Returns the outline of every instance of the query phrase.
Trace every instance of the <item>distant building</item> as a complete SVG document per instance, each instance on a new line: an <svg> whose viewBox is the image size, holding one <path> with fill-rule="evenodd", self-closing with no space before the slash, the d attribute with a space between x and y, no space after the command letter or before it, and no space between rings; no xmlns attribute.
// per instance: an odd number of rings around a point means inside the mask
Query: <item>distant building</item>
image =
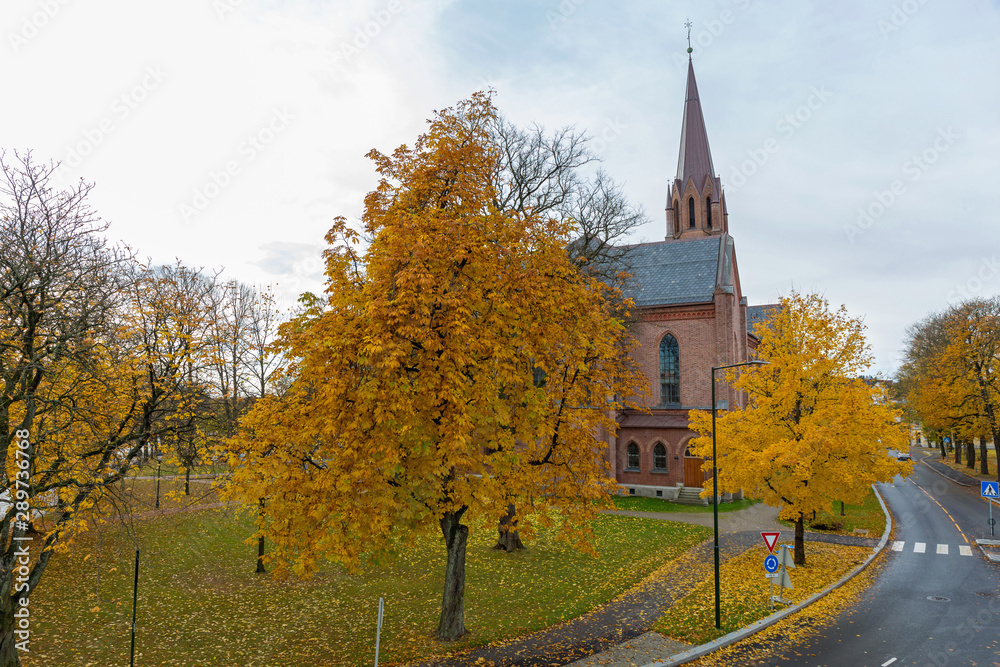
<svg viewBox="0 0 1000 667"><path fill-rule="evenodd" d="M612 446L611 461L615 477L630 494L673 498L679 485L701 488L705 478L701 470L702 459L689 456L688 443L696 434L688 428L690 409L711 409L711 368L749 360L757 344L751 329L774 305L749 307L741 286L734 240L729 231L728 211L720 177L715 173L693 67L690 58L676 179L668 188L665 241L632 246L627 260L633 277L628 295L634 300L638 311L633 333L639 344L634 356L647 377L652 391L649 414L627 411L619 415L619 432ZM722 381L715 388L719 408L727 408L742 399Z"/></svg>

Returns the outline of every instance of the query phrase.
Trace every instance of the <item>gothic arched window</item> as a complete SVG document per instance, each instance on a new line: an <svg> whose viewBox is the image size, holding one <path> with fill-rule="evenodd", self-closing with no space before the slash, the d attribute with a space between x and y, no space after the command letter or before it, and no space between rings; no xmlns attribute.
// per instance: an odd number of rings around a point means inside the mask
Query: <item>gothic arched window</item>
<svg viewBox="0 0 1000 667"><path fill-rule="evenodd" d="M627 451L626 470L640 470L640 455L638 446L633 442L628 444Z"/></svg>
<svg viewBox="0 0 1000 667"><path fill-rule="evenodd" d="M660 361L660 384L661 390L660 405L680 404L679 383L679 350L676 338L668 333L661 341L659 349Z"/></svg>
<svg viewBox="0 0 1000 667"><path fill-rule="evenodd" d="M654 446L653 453L653 458L654 460L653 469L657 471L667 471L667 456L665 447L662 443L658 443Z"/></svg>
<svg viewBox="0 0 1000 667"><path fill-rule="evenodd" d="M707 224L707 229L712 229L712 221L711 206L711 202L710 197L706 197Z"/></svg>
<svg viewBox="0 0 1000 667"><path fill-rule="evenodd" d="M689 207L688 205L689 213L689 228L695 228L695 201L693 197L689 197Z"/></svg>

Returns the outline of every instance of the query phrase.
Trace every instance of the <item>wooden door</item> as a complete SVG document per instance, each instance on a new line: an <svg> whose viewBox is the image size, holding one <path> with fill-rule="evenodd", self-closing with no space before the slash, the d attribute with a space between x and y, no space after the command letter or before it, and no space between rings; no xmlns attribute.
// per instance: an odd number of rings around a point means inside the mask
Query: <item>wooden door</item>
<svg viewBox="0 0 1000 667"><path fill-rule="evenodd" d="M699 457L692 457L685 454L684 461L684 486L689 487L702 487L704 482L704 474L702 470L703 459Z"/></svg>

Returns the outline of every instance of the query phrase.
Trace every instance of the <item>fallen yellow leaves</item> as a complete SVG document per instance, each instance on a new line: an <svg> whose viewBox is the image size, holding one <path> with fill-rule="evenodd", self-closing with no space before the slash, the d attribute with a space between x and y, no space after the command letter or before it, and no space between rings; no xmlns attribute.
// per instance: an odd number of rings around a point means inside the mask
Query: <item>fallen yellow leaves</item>
<svg viewBox="0 0 1000 667"><path fill-rule="evenodd" d="M755 659L764 660L787 653L790 647L798 645L816 635L842 614L848 612L864 590L869 587L885 562L884 558L877 558L865 569L845 584L806 608L744 640L691 663L703 667L719 667L737 664L749 664Z"/></svg>
<svg viewBox="0 0 1000 667"><path fill-rule="evenodd" d="M773 613L769 606L770 581L764 577L763 561L768 552L763 546L757 546L721 564L721 588L722 630L715 629L714 572L710 571L707 577L693 592L669 608L654 626L655 630L672 638L693 644L701 644L748 625ZM795 589L785 589L784 598L793 604L801 601L839 579L871 553L869 548L817 543L809 543L807 557L808 566L788 570ZM783 607L776 603L774 612ZM778 596L779 590L775 585L774 593Z"/></svg>

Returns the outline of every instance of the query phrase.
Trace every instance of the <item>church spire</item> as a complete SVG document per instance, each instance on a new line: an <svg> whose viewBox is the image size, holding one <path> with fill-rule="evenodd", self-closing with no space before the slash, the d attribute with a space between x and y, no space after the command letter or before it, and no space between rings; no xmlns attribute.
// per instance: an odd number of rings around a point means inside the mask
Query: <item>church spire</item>
<svg viewBox="0 0 1000 667"><path fill-rule="evenodd" d="M690 22L688 22L689 60L680 144L676 176L673 184L669 189L667 207L667 240L719 234L728 231L727 215L720 179L715 173L691 56L690 37Z"/></svg>
<svg viewBox="0 0 1000 667"><path fill-rule="evenodd" d="M692 62L689 55L689 62L677 173L676 178L685 184L689 178L693 178L697 187L701 190L706 179L714 176L714 171L705 124Z"/></svg>

